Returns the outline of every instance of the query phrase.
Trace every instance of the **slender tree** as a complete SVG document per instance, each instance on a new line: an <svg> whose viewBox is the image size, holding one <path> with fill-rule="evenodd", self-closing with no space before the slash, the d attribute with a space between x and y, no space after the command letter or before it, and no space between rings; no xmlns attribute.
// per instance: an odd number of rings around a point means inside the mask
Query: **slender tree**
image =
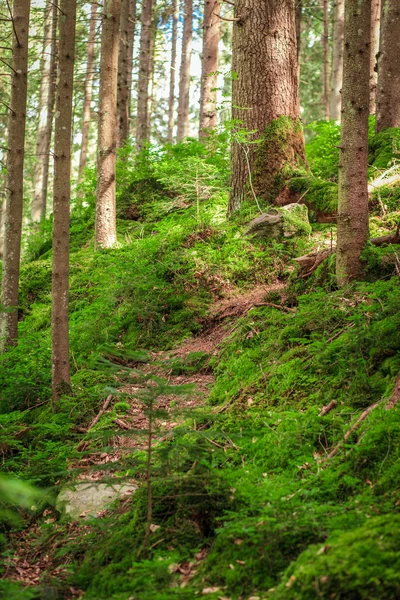
<svg viewBox="0 0 400 600"><path fill-rule="evenodd" d="M152 26L153 0L143 0L141 16L141 32L139 58L138 93L137 104L136 141L138 149L142 148L145 142L149 141L148 120L149 90L150 80L152 75L151 68L152 63L151 59L152 51L152 46L151 42L152 38Z"/></svg>
<svg viewBox="0 0 400 600"><path fill-rule="evenodd" d="M167 139L169 143L173 142L174 119L175 105L175 91L176 69L177 45L178 24L179 16L179 4L178 0L173 0L172 21L172 34L171 49L170 74L168 108L168 130Z"/></svg>
<svg viewBox="0 0 400 600"><path fill-rule="evenodd" d="M136 17L137 4L136 0L130 0L129 5L129 20L128 27L127 46L128 44L127 53L127 85L129 97L128 100L128 120L131 116L130 111L131 100L132 86L133 56L133 51L135 38L136 22L137 18Z"/></svg>
<svg viewBox="0 0 400 600"><path fill-rule="evenodd" d="M147 132L148 140L150 140L151 132L151 120L153 105L154 97L153 99L154 87L155 65L156 37L156 21L157 20L153 19L152 26L150 30L151 34L150 41L150 47L149 82L148 89L147 112Z"/></svg>
<svg viewBox="0 0 400 600"><path fill-rule="evenodd" d="M4 248L5 224L6 211L7 199L7 186L6 153L2 151L2 169L1 176L2 184L1 182L0 201L0 258L4 257L3 256ZM4 135L4 138L7 139L7 135Z"/></svg>
<svg viewBox="0 0 400 600"><path fill-rule="evenodd" d="M400 127L400 32L400 0L382 0L381 23L380 46L378 58L378 77L376 99L376 128L377 132L390 127Z"/></svg>
<svg viewBox="0 0 400 600"><path fill-rule="evenodd" d="M256 0L236 0L235 5L233 39L232 68L235 75L232 84L233 118L243 123L234 137L231 159L231 192L228 210L229 214L240 208L241 202L248 193L256 198L281 203L287 203L293 200L284 176L288 166L292 167L304 162L304 138L299 116L298 73L296 42L295 8L293 0L271 0L267 3Z"/></svg>
<svg viewBox="0 0 400 600"><path fill-rule="evenodd" d="M84 97L81 147L79 163L79 182L82 182L86 165L91 116L91 106L93 90L94 71L95 59L95 41L96 31L97 9L97 3L93 1L91 8L91 13L88 40L87 49L87 65L84 86Z"/></svg>
<svg viewBox="0 0 400 600"><path fill-rule="evenodd" d="M329 74L329 54L330 56L329 47L329 7L328 0L323 0L323 14L324 12L323 24L324 25L323 32L324 63L323 70L324 80L323 84L324 92L324 97L325 117L328 121L330 118L330 97Z"/></svg>
<svg viewBox="0 0 400 600"><path fill-rule="evenodd" d="M342 94L343 102L340 150L339 191L338 203L336 269L339 286L343 285L359 276L362 270L360 256L368 237L368 135L370 44L371 12L371 0L345 0L345 40L343 86Z"/></svg>
<svg viewBox="0 0 400 600"><path fill-rule="evenodd" d="M68 312L69 274L69 244L71 149L75 45L76 9L76 0L60 0L59 37L59 77L56 98L56 109L54 139L53 226L52 291L52 313L51 317L52 333L52 389L54 402L70 388L70 379Z"/></svg>
<svg viewBox="0 0 400 600"><path fill-rule="evenodd" d="M371 46L370 69L370 106L369 111L372 116L376 111L376 98L377 76L377 57L379 50L380 21L381 7L381 0L372 0L371 25Z"/></svg>
<svg viewBox="0 0 400 600"><path fill-rule="evenodd" d="M131 87L132 57L134 30L134 21L131 14L132 6L131 0L122 0L121 5L120 34L118 61L117 111L118 131L118 146L120 147L124 145L128 137L129 131Z"/></svg>
<svg viewBox="0 0 400 600"><path fill-rule="evenodd" d="M330 105L330 118L340 123L341 115L341 109L342 103L341 92L343 76L343 61L344 27L344 0L335 0L333 10L333 42L332 61L331 82Z"/></svg>
<svg viewBox="0 0 400 600"><path fill-rule="evenodd" d="M8 121L8 139L7 178L6 182L7 192L2 280L1 303L6 310L1 315L0 342L2 350L17 343L18 333L18 301L23 203L23 184L24 154L27 90L28 48L30 5L30 0L14 0L13 7L12 22L13 26L11 78L11 96Z"/></svg>
<svg viewBox="0 0 400 600"><path fill-rule="evenodd" d="M37 222L44 218L46 213L49 168L50 148L53 120L54 105L55 101L56 67L57 26L58 12L58 0L46 4L46 14L44 22L44 38L40 69L41 75L41 81L39 95L39 121L36 142L36 160L34 172L33 197L31 208L31 218L33 222Z"/></svg>
<svg viewBox="0 0 400 600"><path fill-rule="evenodd" d="M297 58L300 70L300 63L301 41L302 24L303 8L303 0L296 0L295 6L296 12L295 11L296 25L296 36L297 54Z"/></svg>
<svg viewBox="0 0 400 600"><path fill-rule="evenodd" d="M200 100L200 137L206 133L207 129L215 127L217 123L217 109L216 105L217 99L218 65L218 56L220 32L220 4L219 0L205 0L204 7L202 66Z"/></svg>
<svg viewBox="0 0 400 600"><path fill-rule="evenodd" d="M193 6L193 0L184 0L184 16L183 29L182 46L180 70L179 92L178 111L177 136L178 141L180 141L189 135L189 104L191 53L192 40Z"/></svg>
<svg viewBox="0 0 400 600"><path fill-rule="evenodd" d="M116 243L116 158L117 136L117 90L119 31L121 1L117 0L106 0L102 17L101 55L100 68L98 151L98 170L96 208L95 241L96 248L110 248Z"/></svg>

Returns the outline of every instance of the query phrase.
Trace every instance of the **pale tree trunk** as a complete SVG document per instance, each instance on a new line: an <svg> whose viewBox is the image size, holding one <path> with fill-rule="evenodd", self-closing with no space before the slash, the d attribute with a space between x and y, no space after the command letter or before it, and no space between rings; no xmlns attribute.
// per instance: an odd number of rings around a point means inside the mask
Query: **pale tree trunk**
<svg viewBox="0 0 400 600"><path fill-rule="evenodd" d="M2 281L1 303L7 311L1 314L0 345L4 351L8 346L17 345L18 331L18 293L20 269L21 240L23 207L24 151L27 93L28 44L29 30L30 0L14 0L13 9L12 69L11 76L11 94L8 124L8 145L7 168L7 193Z"/></svg>
<svg viewBox="0 0 400 600"><path fill-rule="evenodd" d="M96 200L95 248L111 248L116 242L116 158L117 136L117 88L120 11L121 5L120 0L106 0L102 21L99 103L97 195Z"/></svg>
<svg viewBox="0 0 400 600"><path fill-rule="evenodd" d="M200 114L199 135L201 137L207 133L207 129L214 128L217 123L217 91L216 91L218 80L218 57L220 33L220 4L219 0L205 0L204 5L202 64L200 99Z"/></svg>
<svg viewBox="0 0 400 600"><path fill-rule="evenodd" d="M342 103L341 92L343 77L343 61L344 39L344 0L335 0L333 11L333 49L332 62L331 83L330 106L330 116L333 121L340 122L341 118L341 109Z"/></svg>
<svg viewBox="0 0 400 600"><path fill-rule="evenodd" d="M52 333L52 385L53 401L57 400L64 393L68 393L70 386L69 337L68 320L69 270L69 237L71 174L71 147L75 46L76 6L76 0L60 0L59 37L59 76L57 89L54 140L53 218L53 230L52 247L53 251L52 266L52 313L51 317Z"/></svg>
<svg viewBox="0 0 400 600"><path fill-rule="evenodd" d="M3 151L2 158L2 183L0 195L0 259L3 258L4 247L5 225L6 210L7 198L7 182L6 155ZM4 132L4 139L7 139L7 134L8 133Z"/></svg>
<svg viewBox="0 0 400 600"><path fill-rule="evenodd" d="M299 69L300 72L300 64L301 44L302 22L303 3L302 0L296 0L295 7L296 31L296 41L297 57Z"/></svg>
<svg viewBox="0 0 400 600"><path fill-rule="evenodd" d="M396 127L400 127L400 0L382 0L381 23L380 45L378 57L378 77L376 99L376 129L378 133L385 128Z"/></svg>
<svg viewBox="0 0 400 600"><path fill-rule="evenodd" d="M184 0L184 18L181 59L180 72L179 91L178 112L177 135L177 140L180 141L189 135L189 123L190 77L191 57L192 35L193 7L193 0Z"/></svg>
<svg viewBox="0 0 400 600"><path fill-rule="evenodd" d="M243 122L242 131L233 132L231 160L231 191L228 210L229 214L239 209L245 197L285 204L293 201L284 172L289 176L290 168L304 163L304 137L299 117L298 70L296 47L295 7L293 0L271 0L267 3L256 0L236 0L235 5L235 22L233 26L233 37L232 68L236 74L232 83L233 118ZM245 132L257 131L247 141ZM261 140L256 144L247 143L255 140ZM266 36L265 32L275 32Z"/></svg>
<svg viewBox="0 0 400 600"><path fill-rule="evenodd" d="M38 222L44 218L46 214L48 178L49 172L49 160L55 98L56 72L56 63L57 25L58 13L57 0L46 6L46 14L44 28L44 39L42 56L40 68L41 76L41 82L39 94L39 120L36 143L36 162L34 171L33 190L33 198L31 208L31 218L33 222Z"/></svg>
<svg viewBox="0 0 400 600"><path fill-rule="evenodd" d="M379 50L380 21L381 7L381 0L372 0L371 27L371 46L370 69L370 106L369 111L370 115L374 115L376 111L376 98L377 76L377 57Z"/></svg>
<svg viewBox="0 0 400 600"><path fill-rule="evenodd" d="M168 143L172 143L173 141L174 120L175 104L175 92L176 70L177 44L178 23L179 17L179 4L178 0L173 0L172 29L171 55L170 70L169 100L168 103L168 133L167 137Z"/></svg>
<svg viewBox="0 0 400 600"><path fill-rule="evenodd" d="M95 60L95 40L96 30L97 8L97 3L93 1L91 8L91 14L87 48L87 67L84 86L84 100L83 113L82 132L81 149L79 163L79 173L78 177L80 183L83 181L86 165L91 116L91 104L93 92L93 87Z"/></svg>
<svg viewBox="0 0 400 600"><path fill-rule="evenodd" d="M324 26L323 40L324 56L324 66L323 70L324 78L324 97L325 117L328 121L330 118L330 97L329 74L329 9L328 0L323 0Z"/></svg>
<svg viewBox="0 0 400 600"><path fill-rule="evenodd" d="M129 96L128 101L128 123L130 120L131 115L130 111L132 88L133 55L134 43L135 39L136 21L136 4L137 4L136 0L130 0L129 5L129 12L128 35L127 42L128 46L127 53L127 84Z"/></svg>
<svg viewBox="0 0 400 600"><path fill-rule="evenodd" d="M138 83L137 106L136 139L137 148L141 150L144 144L149 141L148 121L149 89L151 73L151 50L152 26L153 0L143 0L141 18L141 32L139 58L139 68Z"/></svg>
<svg viewBox="0 0 400 600"><path fill-rule="evenodd" d="M362 271L360 256L368 237L368 137L369 91L370 43L371 13L371 0L346 0L345 11L345 30L343 86L342 93L343 103L339 166L339 183L337 229L336 269L338 284L342 286L353 279L359 277Z"/></svg>
<svg viewBox="0 0 400 600"><path fill-rule="evenodd" d="M154 78L156 41L156 24L154 21L151 28L150 49L149 79L148 94L147 117L147 129L148 141L150 141L151 135L151 120L153 104Z"/></svg>
<svg viewBox="0 0 400 600"><path fill-rule="evenodd" d="M131 88L133 56L134 26L134 20L131 11L136 11L136 2L134 3L130 0L122 0L121 7L120 34L119 43L118 66L117 110L118 132L118 146L121 147L126 143L129 133Z"/></svg>

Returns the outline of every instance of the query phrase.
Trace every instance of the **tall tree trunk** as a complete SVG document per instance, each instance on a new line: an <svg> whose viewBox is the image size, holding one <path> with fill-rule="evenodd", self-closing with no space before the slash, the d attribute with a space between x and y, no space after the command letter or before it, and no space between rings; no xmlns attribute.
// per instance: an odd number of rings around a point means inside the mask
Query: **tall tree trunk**
<svg viewBox="0 0 400 600"><path fill-rule="evenodd" d="M303 0L296 0L295 6L296 32L296 41L297 57L299 68L300 72L300 62L301 44L302 22Z"/></svg>
<svg viewBox="0 0 400 600"><path fill-rule="evenodd" d="M150 141L151 135L151 120L153 104L153 99L155 67L156 36L156 23L153 19L151 30L150 47L150 54L149 77L148 95L147 118L147 129L148 141Z"/></svg>
<svg viewBox="0 0 400 600"><path fill-rule="evenodd" d="M400 12L400 0L382 0L381 23L380 46L378 58L378 77L376 99L376 128L377 132L390 127L400 127Z"/></svg>
<svg viewBox="0 0 400 600"><path fill-rule="evenodd" d="M6 213L7 197L7 179L6 158L6 154L3 150L2 155L2 167L1 180L0 203L0 259L3 258L4 248L5 224ZM4 135L4 139L7 139L7 134L5 130Z"/></svg>
<svg viewBox="0 0 400 600"><path fill-rule="evenodd" d="M178 113L177 134L177 140L180 141L189 135L189 103L190 97L189 95L190 83L191 52L192 40L193 3L193 0L184 0L184 19L181 57L179 91Z"/></svg>
<svg viewBox="0 0 400 600"><path fill-rule="evenodd" d="M377 76L377 57L379 50L380 21L381 7L381 0L372 0L371 27L371 46L370 69L370 106L369 111L370 115L374 115L376 111L376 98Z"/></svg>
<svg viewBox="0 0 400 600"><path fill-rule="evenodd" d="M116 242L116 158L117 136L117 97L118 57L120 12L121 4L120 0L106 0L102 17L99 105L98 154L98 168L95 235L95 248L111 248Z"/></svg>
<svg viewBox="0 0 400 600"><path fill-rule="evenodd" d="M141 31L139 59L138 94L136 134L136 143L139 150L143 148L144 143L149 142L148 119L148 107L149 89L151 73L151 51L153 0L143 0L141 18L141 22L142 26Z"/></svg>
<svg viewBox="0 0 400 600"><path fill-rule="evenodd" d="M341 118L341 109L342 103L341 92L343 77L343 61L344 39L344 0L335 0L333 11L333 51L332 62L331 83L330 106L330 115L331 119L340 122Z"/></svg>
<svg viewBox="0 0 400 600"><path fill-rule="evenodd" d="M122 0L121 7L120 34L119 43L118 66L117 114L118 128L118 146L121 147L126 143L129 133L130 106L132 74L132 70L134 27L134 22L130 10L136 11L136 2L133 6L132 0Z"/></svg>
<svg viewBox="0 0 400 600"><path fill-rule="evenodd" d="M330 118L330 99L329 72L329 9L328 0L323 0L324 26L323 40L324 56L324 67L323 71L324 75L324 95L325 117L328 121Z"/></svg>
<svg viewBox="0 0 400 600"><path fill-rule="evenodd" d="M218 56L220 33L220 4L219 0L205 0L204 7L202 66L200 100L200 122L199 129L200 137L206 134L208 129L215 127L217 123L217 93L216 89L218 80Z"/></svg>
<svg viewBox="0 0 400 600"><path fill-rule="evenodd" d="M233 118L243 122L243 128L234 135L231 159L231 190L228 213L238 210L244 198L250 194L260 200L275 201L284 205L292 200L287 184L290 176L288 166L293 167L304 163L304 138L299 116L298 71L296 48L295 6L293 0L271 0L267 3L256 0L237 0L235 4L235 23L233 27L233 40L232 65L235 76L232 83ZM258 140L257 144L247 143Z"/></svg>
<svg viewBox="0 0 400 600"><path fill-rule="evenodd" d="M177 43L178 24L179 16L179 4L178 0L173 0L172 29L171 55L170 70L170 83L169 90L168 113L168 132L167 139L168 143L172 143L173 141L174 120L175 104L175 91L176 69Z"/></svg>
<svg viewBox="0 0 400 600"><path fill-rule="evenodd" d="M127 56L127 84L129 97L128 100L128 124L130 124L131 111L130 113L131 105L132 79L133 63L133 53L135 37L136 23L136 16L137 4L136 0L130 0L129 5L129 15L128 34L127 45L128 43Z"/></svg>
<svg viewBox="0 0 400 600"><path fill-rule="evenodd" d="M84 102L83 111L82 134L81 148L79 164L79 174L78 176L79 182L82 182L86 165L91 115L91 105L93 89L95 54L95 41L96 31L97 9L97 3L93 1L91 8L91 14L87 50L87 67L84 86Z"/></svg>
<svg viewBox="0 0 400 600"><path fill-rule="evenodd" d="M62 394L68 392L70 385L69 341L68 318L69 266L69 244L71 149L75 47L76 0L60 0L59 37L59 78L57 90L54 139L53 225L52 291L52 383L53 401L57 400Z"/></svg>
<svg viewBox="0 0 400 600"><path fill-rule="evenodd" d="M23 179L27 89L28 47L30 7L30 0L14 0L13 11L12 71L11 76L11 96L8 123L7 189L7 196L5 226L5 240L3 260L1 303L7 311L1 315L0 345L3 350L12 345L16 345L18 336L18 289L19 285L23 200Z"/></svg>
<svg viewBox="0 0 400 600"><path fill-rule="evenodd" d="M44 26L44 38L42 55L40 67L41 77L41 82L39 94L39 121L36 142L36 160L34 172L33 191L33 198L31 208L31 218L34 223L44 219L46 212L48 179L49 171L49 158L55 98L56 72L56 52L57 36L58 2L56 0L46 5L46 14Z"/></svg>
<svg viewBox="0 0 400 600"><path fill-rule="evenodd" d="M371 0L346 0L345 9L345 40L343 84L343 103L339 167L339 186L337 232L336 272L339 285L343 285L360 276L362 269L360 256L368 237L368 135L370 44L371 12Z"/></svg>

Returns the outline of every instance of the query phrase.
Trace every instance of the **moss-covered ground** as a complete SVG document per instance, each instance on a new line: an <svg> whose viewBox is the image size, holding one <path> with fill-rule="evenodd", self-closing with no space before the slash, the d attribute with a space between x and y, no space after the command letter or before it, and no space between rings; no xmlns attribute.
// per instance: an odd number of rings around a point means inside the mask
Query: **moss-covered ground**
<svg viewBox="0 0 400 600"><path fill-rule="evenodd" d="M397 247L365 250L365 279L344 290L336 289L333 260L326 260L308 280L299 279L293 258L331 242L332 226L315 225L311 236L273 240L253 240L243 235L248 221L258 213L250 203L235 220L225 221L229 171L224 136L203 145L195 141L130 158L128 149L119 167L119 247L101 252L93 252L93 213L95 173L88 173L72 214L70 322L73 395L64 397L54 412L50 402L50 348L51 222L47 222L26 243L21 285L19 346L0 358L0 443L3 471L47 491L31 511L5 506L1 514L3 559L0 596L12 600L82 597L86 600L242 599L343 599L394 600L400 597L400 407L385 410L400 368L400 304ZM190 356L168 364L165 373L213 372L215 380L206 403L181 416L178 426L155 446L151 470L153 510L149 551L143 549L147 509L143 450L132 451L108 468L114 477L135 477L142 484L130 503L121 503L97 519L71 524L54 509L53 497L59 488L77 474L75 468L82 455L82 440L89 440L99 452L107 455L111 417L105 413L92 438L82 433L100 409L108 393L123 385L128 372L115 374L120 366L140 370L151 353L165 351L213 326L210 309L220 299L278 282L284 285L245 312L225 318L230 334L207 355ZM317 146L334 147L337 131L333 125L328 131L318 131L307 151L310 168L321 185L335 185L335 158ZM371 230L381 233L398 221L399 206L395 199L382 215L377 204L371 217ZM27 587L15 580L15 555L40 572ZM371 139L371 155L386 163L374 166L384 170L395 155L383 158L387 140ZM377 404L344 442L344 436L366 409ZM123 396L111 416L123 415L131 399ZM320 410L335 401L327 415Z"/></svg>

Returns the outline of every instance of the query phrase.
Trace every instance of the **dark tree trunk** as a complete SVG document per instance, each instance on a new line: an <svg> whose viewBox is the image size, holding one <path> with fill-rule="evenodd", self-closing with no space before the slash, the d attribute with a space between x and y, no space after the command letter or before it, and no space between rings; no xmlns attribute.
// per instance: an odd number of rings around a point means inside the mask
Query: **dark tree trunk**
<svg viewBox="0 0 400 600"><path fill-rule="evenodd" d="M376 128L377 132L389 127L400 127L400 16L400 0L382 0L381 23L380 46L378 58L378 76L376 100Z"/></svg>
<svg viewBox="0 0 400 600"><path fill-rule="evenodd" d="M344 21L344 0L335 0L333 11L333 49L332 62L331 83L330 106L330 115L331 119L340 122L341 118L341 107L342 103L341 92L343 77Z"/></svg>
<svg viewBox="0 0 400 600"><path fill-rule="evenodd" d="M371 12L371 0L346 0L345 11L345 40L343 86L342 94L343 102L339 168L339 192L338 203L336 268L338 283L342 285L360 276L362 269L360 256L368 237L368 135L370 44Z"/></svg>
<svg viewBox="0 0 400 600"><path fill-rule="evenodd" d="M192 36L193 6L193 0L184 0L184 20L180 71L179 94L178 113L177 136L177 140L180 141L189 135L189 100L191 56Z"/></svg>
<svg viewBox="0 0 400 600"><path fill-rule="evenodd" d="M233 118L242 121L244 130L252 133L249 140L239 130L234 136L231 161L231 192L228 213L238 210L244 198L250 194L259 201L275 201L281 205L294 201L286 183L290 176L290 169L304 163L304 138L299 116L298 75L296 39L295 9L293 0L272 0L268 2L238 0L235 4L235 16L232 59L235 76L232 83ZM257 144L247 143L259 139Z"/></svg>
<svg viewBox="0 0 400 600"><path fill-rule="evenodd" d="M5 238L3 260L1 303L7 311L1 314L0 345L3 350L9 346L17 344L18 332L18 297L23 206L24 154L27 90L28 47L30 4L30 0L14 0L13 7L13 25L11 91L11 95L8 125L7 187L7 195L5 225Z"/></svg>
<svg viewBox="0 0 400 600"><path fill-rule="evenodd" d="M179 13L179 4L178 0L173 0L172 31L171 59L170 68L170 82L169 91L168 114L168 134L167 139L169 143L173 142L174 119L175 105L175 92L176 70L177 40Z"/></svg>
<svg viewBox="0 0 400 600"><path fill-rule="evenodd" d="M137 120L136 125L136 143L139 150L143 147L144 143L149 142L148 119L148 107L149 89L151 73L151 51L153 0L143 0L141 18L141 31L140 46L139 65L138 88Z"/></svg>
<svg viewBox="0 0 400 600"><path fill-rule="evenodd" d="M200 118L199 131L200 137L206 134L208 129L215 127L217 123L217 91L216 91L218 79L218 56L220 32L220 21L219 17L220 9L220 4L219 0L205 0L204 5L203 39L202 60L202 68L200 98Z"/></svg>
<svg viewBox="0 0 400 600"><path fill-rule="evenodd" d="M119 43L118 66L117 116L118 126L118 146L121 147L126 143L129 133L131 87L132 77L132 55L134 36L134 20L131 11L136 11L136 3L132 7L132 0L122 0L121 7L120 34Z"/></svg>

